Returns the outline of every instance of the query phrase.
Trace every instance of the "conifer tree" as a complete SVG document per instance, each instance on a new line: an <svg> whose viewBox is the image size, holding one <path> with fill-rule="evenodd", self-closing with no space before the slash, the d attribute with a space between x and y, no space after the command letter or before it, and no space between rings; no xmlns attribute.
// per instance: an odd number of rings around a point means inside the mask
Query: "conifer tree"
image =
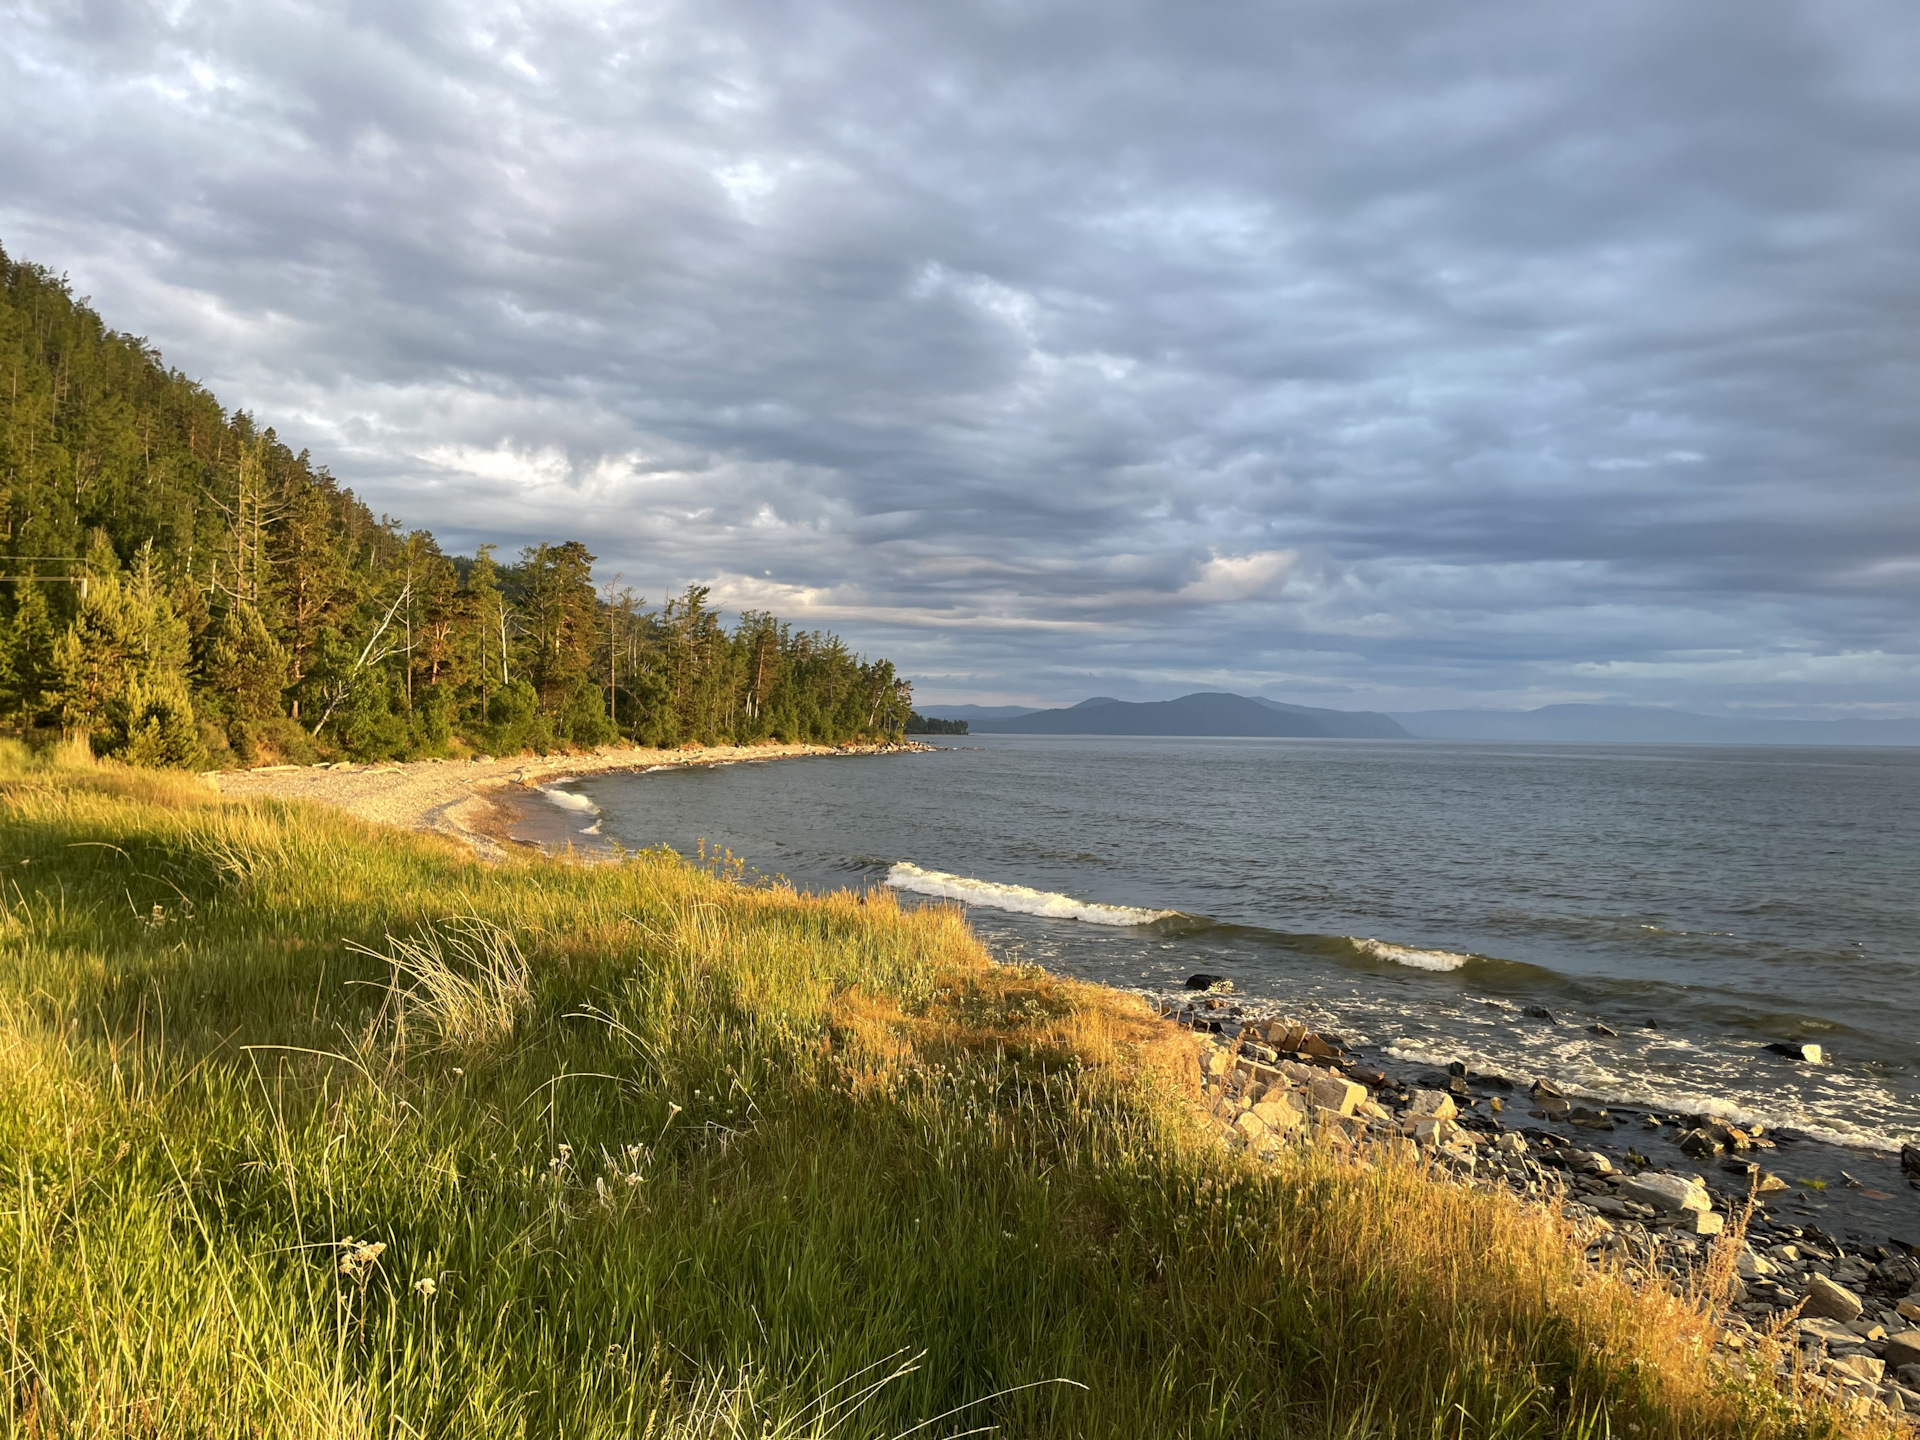
<svg viewBox="0 0 1920 1440"><path fill-rule="evenodd" d="M106 752L152 764L226 763L336 751L367 757L451 751L463 740L495 751L600 742L621 734L659 744L766 739L835 741L897 733L906 715L890 665L854 655L837 636L795 630L763 612L747 612L729 632L706 587L692 585L658 611L644 611L627 590L595 591L592 554L576 539L531 546L508 568L483 544L470 560L445 555L432 535L375 515L310 456L176 372L142 339L113 332L57 275L0 253L0 596L0 730L29 734L52 721Z"/></svg>

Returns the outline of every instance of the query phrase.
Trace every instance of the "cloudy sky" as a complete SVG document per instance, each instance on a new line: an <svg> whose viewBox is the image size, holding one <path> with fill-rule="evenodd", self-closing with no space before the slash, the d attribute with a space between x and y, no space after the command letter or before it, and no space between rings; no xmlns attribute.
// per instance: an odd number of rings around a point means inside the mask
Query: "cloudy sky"
<svg viewBox="0 0 1920 1440"><path fill-rule="evenodd" d="M576 536L645 596L702 581L730 606L766 606L900 660L925 700L1042 702L1229 688L1311 703L1391 708L1617 698L1726 712L1820 715L1920 713L1920 11L1908 0L1610 0L1606 3L844 0L593 3L0 0L0 245L68 274L105 316L326 462L372 503L458 547Z"/></svg>

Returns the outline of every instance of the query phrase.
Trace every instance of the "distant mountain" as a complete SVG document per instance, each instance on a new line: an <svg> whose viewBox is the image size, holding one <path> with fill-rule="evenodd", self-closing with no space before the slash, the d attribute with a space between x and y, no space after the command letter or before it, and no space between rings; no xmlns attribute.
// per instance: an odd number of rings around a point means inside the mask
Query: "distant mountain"
<svg viewBox="0 0 1920 1440"><path fill-rule="evenodd" d="M970 704L937 705L916 705L917 712L930 719L963 720L970 722L1002 719L1035 713L1035 707L1009 706L982 706Z"/></svg>
<svg viewBox="0 0 1920 1440"><path fill-rule="evenodd" d="M1137 735L1228 737L1410 738L1402 727L1385 715L1295 706L1231 694L1202 692L1169 701L1134 703L1099 696L1066 709L1038 711L1008 718L972 722L972 733Z"/></svg>
<svg viewBox="0 0 1920 1440"><path fill-rule="evenodd" d="M1920 745L1920 718L1828 721L1727 719L1653 707L1565 704L1525 711L1449 710L1397 713L1392 717L1416 738L1451 740L1596 743L1672 743L1893 746Z"/></svg>

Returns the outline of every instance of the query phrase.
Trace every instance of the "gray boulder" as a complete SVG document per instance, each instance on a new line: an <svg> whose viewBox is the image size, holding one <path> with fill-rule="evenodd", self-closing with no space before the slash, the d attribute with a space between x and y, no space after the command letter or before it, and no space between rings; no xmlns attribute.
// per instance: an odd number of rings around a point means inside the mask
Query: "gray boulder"
<svg viewBox="0 0 1920 1440"><path fill-rule="evenodd" d="M1648 1205L1661 1212L1671 1214L1711 1210L1711 1201L1703 1186L1685 1177L1656 1173L1647 1173L1637 1176L1625 1178L1620 1182L1619 1192L1623 1197Z"/></svg>
<svg viewBox="0 0 1920 1440"><path fill-rule="evenodd" d="M1887 1336L1885 1358L1889 1368L1897 1370L1910 1365L1920 1365L1920 1330L1906 1330Z"/></svg>
<svg viewBox="0 0 1920 1440"><path fill-rule="evenodd" d="M1809 1276L1806 1303L1802 1313L1809 1318L1826 1318L1844 1323L1860 1317L1864 1307L1859 1296L1815 1271Z"/></svg>

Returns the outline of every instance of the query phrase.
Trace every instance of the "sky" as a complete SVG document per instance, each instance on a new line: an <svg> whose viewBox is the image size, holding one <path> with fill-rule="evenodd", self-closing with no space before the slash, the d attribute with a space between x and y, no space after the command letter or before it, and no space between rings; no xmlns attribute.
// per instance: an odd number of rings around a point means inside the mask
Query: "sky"
<svg viewBox="0 0 1920 1440"><path fill-rule="evenodd" d="M432 529L450 551L575 537L650 601L697 582L728 608L767 608L896 660L926 702L1053 703L1226 689L1342 708L1514 707L1595 699L1807 718L1920 714L1920 11L1908 0L1619 0L1583 5L1378 0L1013 3L1007 0L236 3L0 0L0 246L66 274L106 317L327 465L376 509Z"/></svg>

